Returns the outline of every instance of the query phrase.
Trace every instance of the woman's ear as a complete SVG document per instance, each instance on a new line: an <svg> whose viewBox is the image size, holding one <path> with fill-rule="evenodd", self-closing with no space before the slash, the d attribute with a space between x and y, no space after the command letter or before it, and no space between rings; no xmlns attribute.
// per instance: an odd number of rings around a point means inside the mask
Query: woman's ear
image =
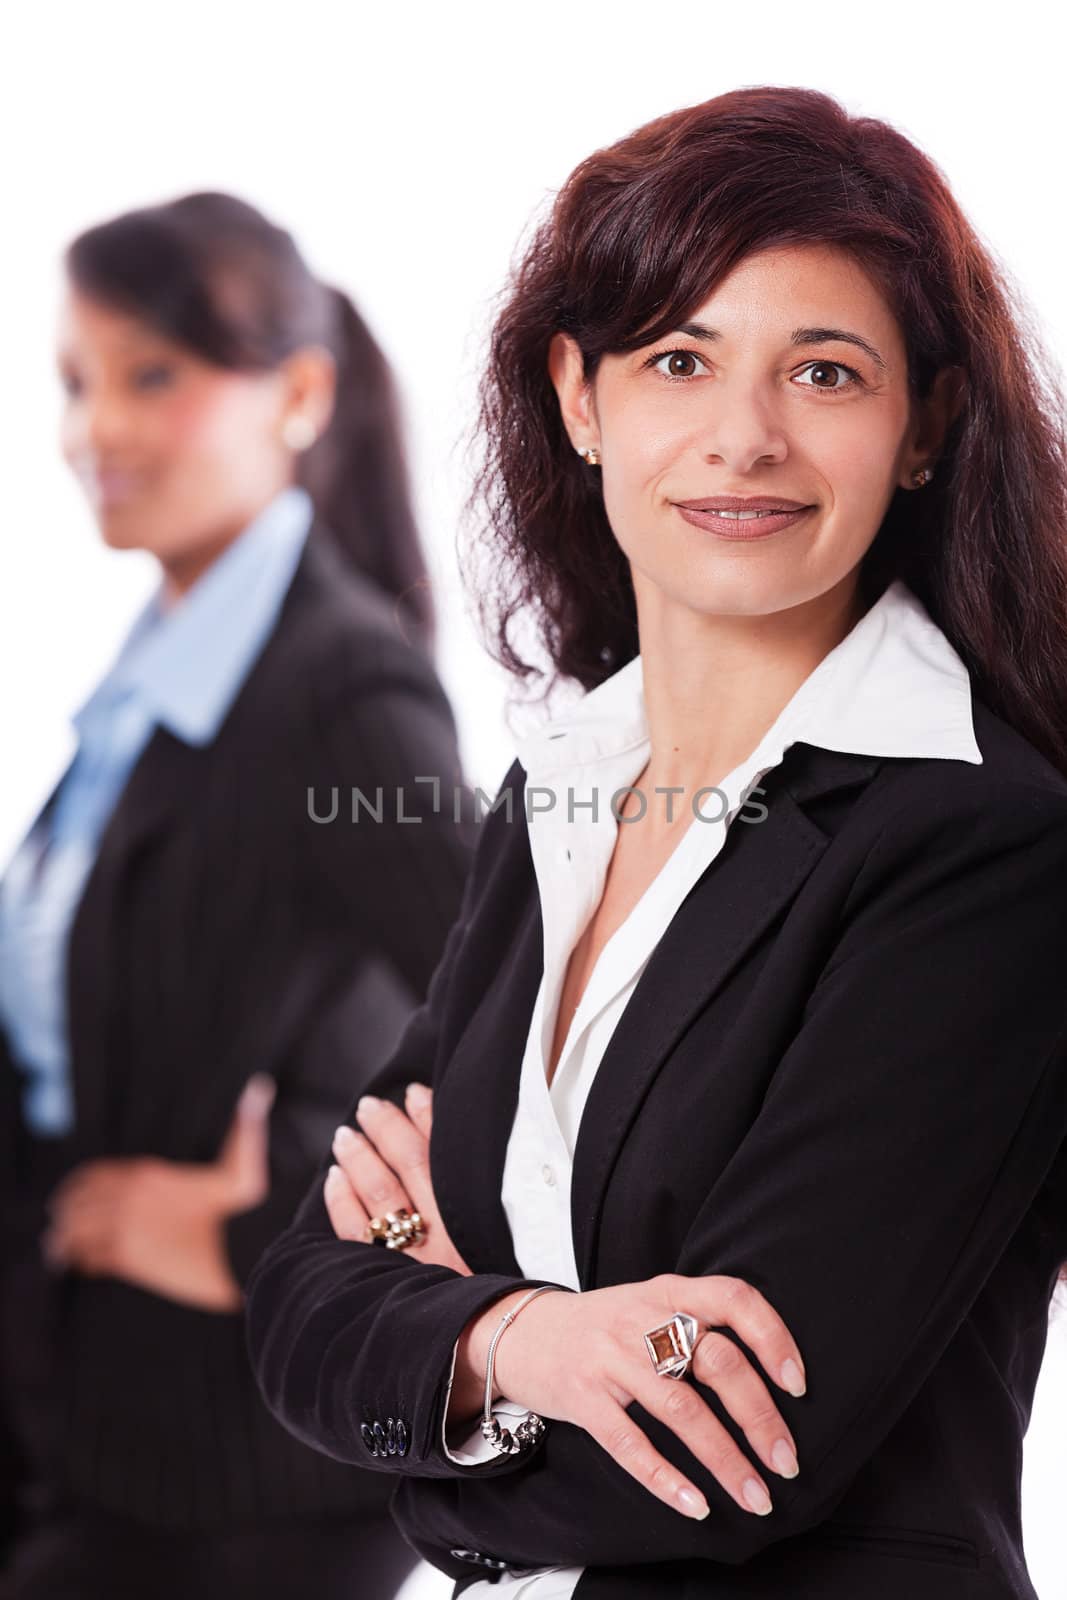
<svg viewBox="0 0 1067 1600"><path fill-rule="evenodd" d="M284 402L286 415L297 414L307 419L314 427L316 434L321 434L327 427L332 416L336 398L337 376L336 362L331 352L324 346L311 345L301 347L285 358L281 365L285 388Z"/></svg>
<svg viewBox="0 0 1067 1600"><path fill-rule="evenodd" d="M945 436L966 403L969 388L966 370L960 366L953 365L942 368L937 372L927 404L930 418L928 426L935 436L938 451L943 447Z"/></svg>
<svg viewBox="0 0 1067 1600"><path fill-rule="evenodd" d="M961 366L945 366L937 372L929 393L919 405L919 413L907 470L908 475L915 466L931 465L940 456L949 429L966 404L968 393L967 371Z"/></svg>
<svg viewBox="0 0 1067 1600"><path fill-rule="evenodd" d="M557 394L563 423L572 444L577 451L593 447L599 448L600 442L591 387L584 376L584 362L579 346L572 336L557 331L550 341L548 360L549 375Z"/></svg>

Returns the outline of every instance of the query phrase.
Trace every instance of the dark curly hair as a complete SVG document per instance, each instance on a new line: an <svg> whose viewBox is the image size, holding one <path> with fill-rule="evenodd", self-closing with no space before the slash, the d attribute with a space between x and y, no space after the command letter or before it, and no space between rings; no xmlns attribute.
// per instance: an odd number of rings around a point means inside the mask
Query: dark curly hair
<svg viewBox="0 0 1067 1600"><path fill-rule="evenodd" d="M576 339L590 380L604 354L639 349L678 327L741 260L759 249L784 245L833 245L850 252L878 284L897 319L907 351L909 385L924 397L941 366L959 367L965 376L966 396L948 432L933 483L920 495L898 490L860 569L861 588L872 600L894 576L908 582L964 661L980 698L1067 772L1067 454L1058 384L1018 295L964 216L939 168L901 133L880 119L852 116L830 95L804 87L744 87L661 117L584 160L571 174L520 256L495 321L480 396L474 493L467 508L474 532L459 554L493 656L521 679L552 671L590 689L638 652L636 612L629 565L606 519L598 470L583 463L569 443L547 367L549 341L558 330ZM525 642L548 656L548 667L526 660Z"/></svg>

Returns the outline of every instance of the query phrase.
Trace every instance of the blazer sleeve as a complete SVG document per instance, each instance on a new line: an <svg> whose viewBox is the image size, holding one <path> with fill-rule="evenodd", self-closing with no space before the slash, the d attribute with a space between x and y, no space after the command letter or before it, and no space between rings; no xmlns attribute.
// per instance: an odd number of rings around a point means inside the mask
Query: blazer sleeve
<svg viewBox="0 0 1067 1600"><path fill-rule="evenodd" d="M800 1472L794 1481L767 1476L774 1509L763 1518L744 1511L666 1426L633 1401L628 1413L705 1494L712 1514L697 1523L664 1506L626 1474L582 1428L552 1422L540 1451L509 1477L506 1492L471 1471L461 1482L402 1480L391 1506L399 1526L420 1552L434 1559L454 1547L488 1548L518 1565L613 1564L698 1557L734 1565L825 1520L933 1371L1053 1167L1067 1130L1067 994L1062 976L1067 910L1067 803L1058 792L998 780L965 786L950 805L933 784L885 825L853 883L839 938L749 1131L711 1188L672 1270L688 1276L729 1273L758 1287L790 1326L806 1363L807 1393L796 1399L770 1381L769 1387L797 1442ZM688 1377L743 1450L754 1455L714 1390Z"/></svg>
<svg viewBox="0 0 1067 1600"><path fill-rule="evenodd" d="M338 995L321 1009L278 1073L269 1124L269 1190L261 1204L228 1217L223 1226L224 1244L232 1272L243 1287L257 1259L269 1242L290 1223L333 1134L374 1069L389 1056L413 1011L410 991L382 961L363 962Z"/></svg>
<svg viewBox="0 0 1067 1600"><path fill-rule="evenodd" d="M368 948L387 956L419 1002L423 999L459 905L478 833L474 797L463 780L455 723L449 700L428 656L402 639L382 634L364 642L358 655L326 666L320 674L308 771L297 776L308 795L301 816L310 852L311 871L327 908L347 927L361 929Z"/></svg>
<svg viewBox="0 0 1067 1600"><path fill-rule="evenodd" d="M293 795L296 839L307 844L308 916L336 929L339 948L366 947L286 1064L270 1119L270 1191L262 1204L229 1218L223 1232L231 1269L242 1286L266 1244L290 1222L333 1131L363 1089L352 1075L353 1044L343 1036L346 1027L359 1026L358 1056L382 1061L397 1043L398 1026L425 997L429 979L458 913L477 835L471 796L463 782L450 704L427 657L401 640L376 637L360 642L370 658L331 660L318 674L310 770L294 774L296 782L316 790L311 804ZM322 791L338 789L338 814L331 822L314 822L333 808ZM352 822L351 791L364 794L370 803ZM436 808L434 786L414 781L422 775L439 778Z"/></svg>
<svg viewBox="0 0 1067 1600"><path fill-rule="evenodd" d="M328 1149L290 1227L261 1255L248 1283L246 1311L249 1349L259 1385L269 1408L297 1438L337 1459L377 1470L426 1476L467 1474L472 1470L448 1457L443 1427L454 1346L466 1324L494 1301L511 1292L549 1281L506 1274L463 1274L368 1244L337 1239L323 1201L323 1182L333 1158ZM433 1084L444 1035L449 993L507 816L496 808L482 824L460 911L431 980L425 1002L411 1018L395 1050L363 1091L401 1103L409 1081ZM397 1454L377 1454L372 1447L374 1423L387 1424L402 1424ZM500 1456L477 1470L487 1475L515 1471L515 1459ZM354 1121L357 1094L349 1102L345 1120Z"/></svg>

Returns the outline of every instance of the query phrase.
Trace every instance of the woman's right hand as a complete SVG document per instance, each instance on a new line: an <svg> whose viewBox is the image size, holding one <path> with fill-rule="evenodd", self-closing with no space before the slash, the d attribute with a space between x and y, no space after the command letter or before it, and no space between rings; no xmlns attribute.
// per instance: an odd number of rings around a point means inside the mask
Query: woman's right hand
<svg viewBox="0 0 1067 1600"><path fill-rule="evenodd" d="M579 1293L545 1293L533 1299L500 1338L494 1361L494 1385L504 1395L544 1417L567 1421L585 1429L622 1468L668 1506L698 1519L708 1514L707 1500L686 1476L659 1452L624 1409L634 1400L669 1427L744 1510L765 1514L772 1508L766 1485L696 1389L687 1381L667 1379L655 1372L642 1335L684 1309L703 1325L729 1326L754 1353L765 1370L792 1394L804 1394L803 1366L798 1348L783 1321L759 1291L742 1279L723 1275L698 1277L664 1274L650 1280ZM760 1459L773 1471L790 1478L797 1475L795 1442L762 1378L740 1349L726 1336L710 1330L699 1335L690 1372L700 1383L714 1389ZM517 1293L493 1304L482 1314L490 1337L504 1311L523 1297Z"/></svg>

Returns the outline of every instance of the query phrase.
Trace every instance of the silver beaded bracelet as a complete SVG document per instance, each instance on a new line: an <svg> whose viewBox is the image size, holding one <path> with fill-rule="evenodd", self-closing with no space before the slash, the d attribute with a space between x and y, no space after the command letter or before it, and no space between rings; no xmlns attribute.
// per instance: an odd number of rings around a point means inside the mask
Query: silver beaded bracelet
<svg viewBox="0 0 1067 1600"><path fill-rule="evenodd" d="M537 1287L524 1296L516 1305L503 1315L493 1335L488 1349L483 1413L481 1428L484 1437L500 1454L511 1455L530 1449L543 1437L546 1427L545 1420L532 1411L528 1411L513 1430L503 1426L491 1412L493 1381L493 1370L496 1347L503 1332L525 1306L538 1295L548 1291L566 1289L563 1285L549 1284Z"/></svg>

